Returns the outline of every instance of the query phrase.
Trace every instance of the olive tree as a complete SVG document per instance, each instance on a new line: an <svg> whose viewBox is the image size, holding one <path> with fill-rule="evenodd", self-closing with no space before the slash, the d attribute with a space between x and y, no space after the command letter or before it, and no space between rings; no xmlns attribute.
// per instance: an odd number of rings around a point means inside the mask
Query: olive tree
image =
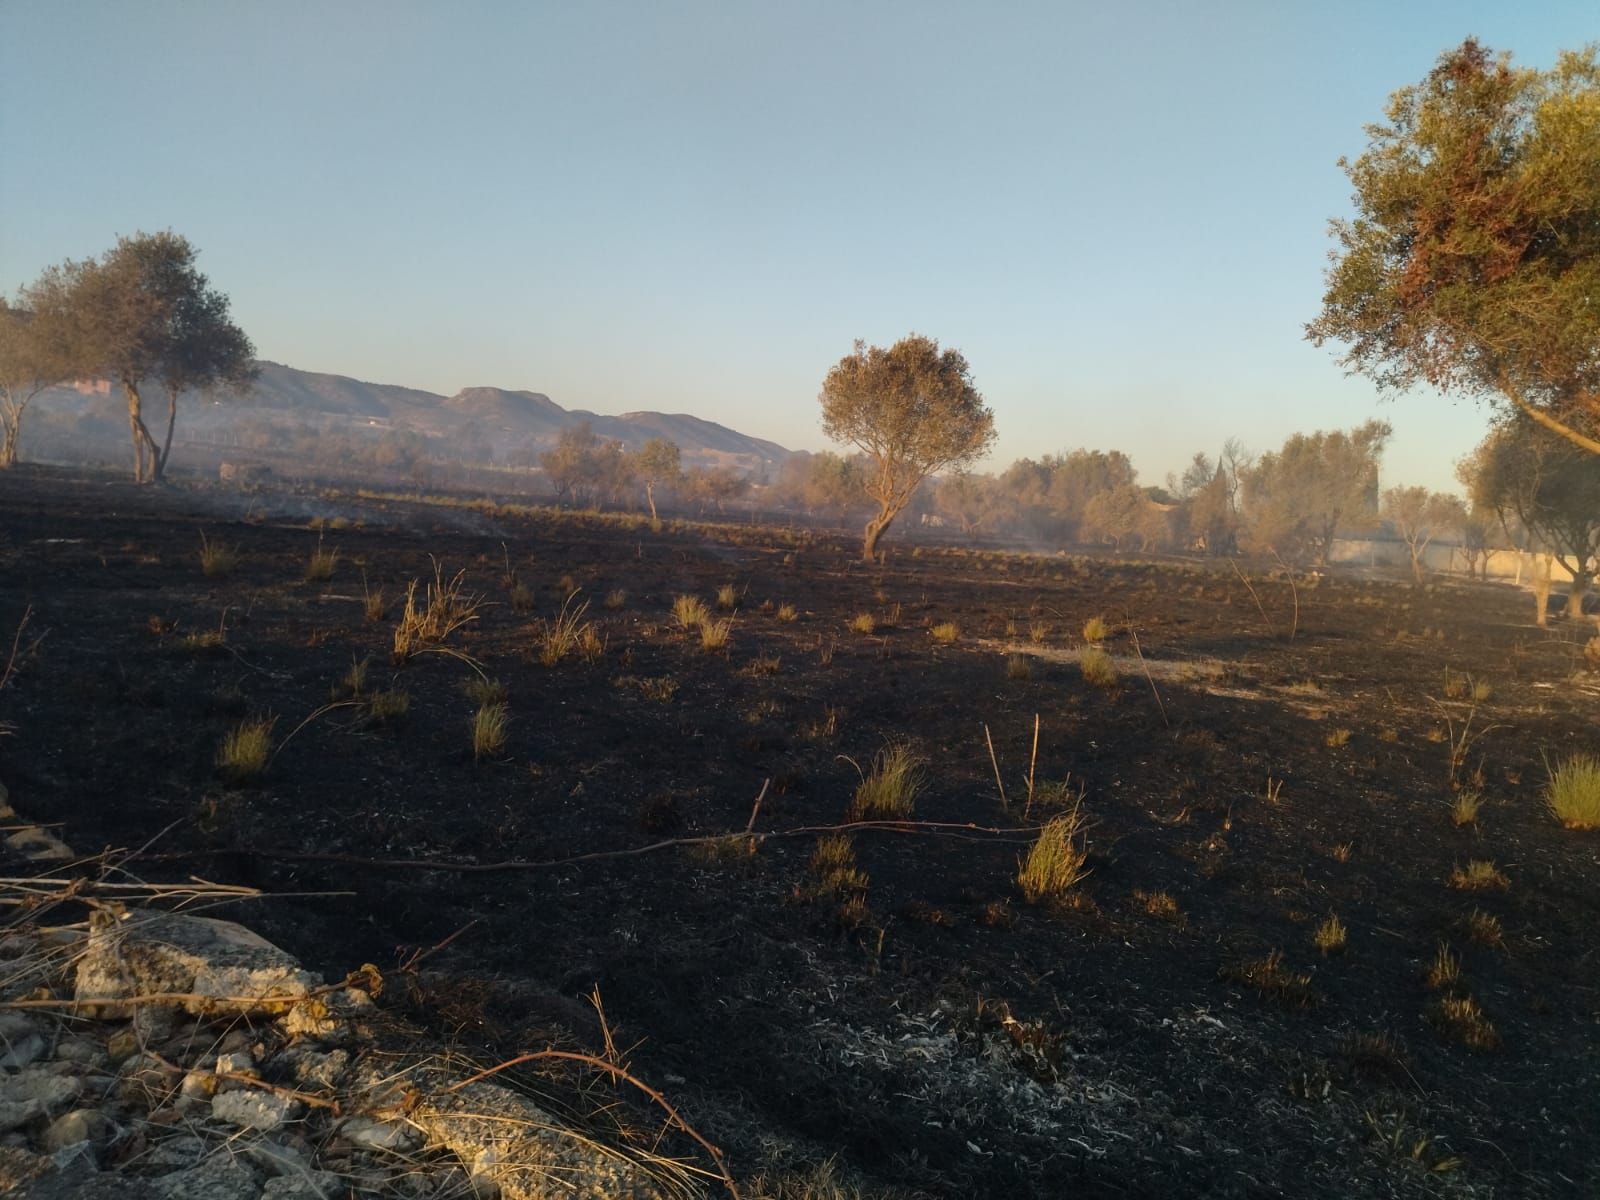
<svg viewBox="0 0 1600 1200"><path fill-rule="evenodd" d="M1460 499L1449 494L1433 492L1422 486L1398 486L1388 489L1383 496L1381 515L1390 522L1408 549L1414 580L1420 584L1425 578L1423 559L1428 545L1439 535L1450 530L1460 530L1468 523L1467 509Z"/></svg>
<svg viewBox="0 0 1600 1200"><path fill-rule="evenodd" d="M1600 547L1600 459L1527 418L1515 417L1496 428L1459 467L1458 474L1469 489L1474 504L1496 511L1507 528L1520 521L1573 577L1566 610L1571 617L1581 616L1584 596L1595 573Z"/></svg>
<svg viewBox="0 0 1600 1200"><path fill-rule="evenodd" d="M1591 453L1600 454L1600 72L1596 47L1562 54L1551 71L1521 68L1470 39L1442 56L1425 80L1392 94L1385 123L1368 127L1368 147L1357 159L1339 161L1354 185L1355 216L1330 223L1334 242L1321 315L1306 327L1311 341L1344 343L1343 364L1387 389L1405 390L1420 382L1501 403Z"/></svg>
<svg viewBox="0 0 1600 1200"><path fill-rule="evenodd" d="M994 440L993 415L972 383L966 359L954 348L941 349L935 340L914 333L886 349L856 341L854 352L841 359L828 373L821 388L822 427L830 439L855 446L867 460L863 488L879 509L865 525L862 559L874 560L881 535L904 509L922 481L938 471L968 467L985 453Z"/></svg>
<svg viewBox="0 0 1600 1200"><path fill-rule="evenodd" d="M82 375L104 375L119 383L125 394L135 454L135 479L141 483L161 480L170 454L179 393L187 389L243 388L254 375L253 348L245 334L230 320L228 298L213 288L196 266L197 253L187 239L169 232L126 236L98 260L72 261L48 269L28 292L36 311L62 333L61 347ZM149 382L165 388L168 402L165 436L159 443L146 422L141 389Z"/></svg>
<svg viewBox="0 0 1600 1200"><path fill-rule="evenodd" d="M651 438L631 458L632 473L644 486L652 521L658 520L655 496L655 487L663 485L669 486L681 478L681 451L677 444L662 438Z"/></svg>
<svg viewBox="0 0 1600 1200"><path fill-rule="evenodd" d="M16 463L22 422L27 408L40 392L69 378L73 372L66 331L54 326L49 318L42 319L29 307L25 291L18 305L13 306L0 299L0 469L9 468Z"/></svg>
<svg viewBox="0 0 1600 1200"><path fill-rule="evenodd" d="M1313 558L1318 565L1327 565L1335 534L1342 528L1370 528L1377 520L1378 474L1382 451L1392 429L1384 422L1370 421L1352 430L1295 434L1278 451L1266 453L1239 475L1249 536L1255 544L1291 559Z"/></svg>

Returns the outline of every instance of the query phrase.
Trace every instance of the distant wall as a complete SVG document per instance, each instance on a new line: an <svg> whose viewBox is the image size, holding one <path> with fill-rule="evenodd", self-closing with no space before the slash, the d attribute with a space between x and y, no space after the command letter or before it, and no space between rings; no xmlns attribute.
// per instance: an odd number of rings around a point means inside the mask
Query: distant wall
<svg viewBox="0 0 1600 1200"><path fill-rule="evenodd" d="M1397 540L1335 538L1330 553L1330 561L1355 565L1384 566L1409 569L1411 556L1405 543ZM1541 570L1545 555L1513 550L1496 550L1488 560L1487 571L1488 578L1523 583L1529 581ZM1466 574L1467 560L1457 544L1435 542L1429 544L1423 555L1424 568L1431 572L1449 574ZM1551 581L1557 587L1571 581L1572 575L1558 562L1550 560ZM1477 569L1484 570L1481 561Z"/></svg>

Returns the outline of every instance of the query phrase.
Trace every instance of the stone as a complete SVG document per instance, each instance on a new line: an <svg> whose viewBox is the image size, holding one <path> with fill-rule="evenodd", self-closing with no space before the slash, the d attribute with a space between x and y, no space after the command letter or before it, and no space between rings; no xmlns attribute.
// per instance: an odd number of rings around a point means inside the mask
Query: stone
<svg viewBox="0 0 1600 1200"><path fill-rule="evenodd" d="M98 1068L109 1064L109 1056L105 1048L91 1038L83 1037L70 1037L62 1039L57 1045L55 1055L58 1060L75 1063L87 1067Z"/></svg>
<svg viewBox="0 0 1600 1200"><path fill-rule="evenodd" d="M403 1122L377 1120L367 1117L355 1116L345 1121L339 1128L340 1135L358 1148L370 1151L391 1154L405 1154L417 1149L425 1142L424 1136L419 1130Z"/></svg>
<svg viewBox="0 0 1600 1200"><path fill-rule="evenodd" d="M77 856L65 842L45 829L35 826L28 826L6 837L5 845L15 855L29 862L36 863L71 861Z"/></svg>
<svg viewBox="0 0 1600 1200"><path fill-rule="evenodd" d="M286 1049L272 1061L276 1067L285 1068L291 1073L296 1083L303 1087L329 1089L336 1087L347 1070L351 1057L344 1049L325 1052L302 1046Z"/></svg>
<svg viewBox="0 0 1600 1200"><path fill-rule="evenodd" d="M151 1146L143 1161L152 1168L187 1169L196 1165L205 1157L206 1145L200 1138L185 1134L181 1134L160 1141Z"/></svg>
<svg viewBox="0 0 1600 1200"><path fill-rule="evenodd" d="M312 1171L298 1175L287 1175L268 1180L261 1194L261 1200L339 1200L344 1194L339 1176L326 1171Z"/></svg>
<svg viewBox="0 0 1600 1200"><path fill-rule="evenodd" d="M29 1098L21 1101L0 1101L0 1131L8 1132L26 1124L42 1119L45 1115L45 1109L38 1099Z"/></svg>
<svg viewBox="0 0 1600 1200"><path fill-rule="evenodd" d="M308 1144L296 1144L263 1138L248 1143L243 1150L252 1162L272 1177L303 1175L311 1169L311 1152Z"/></svg>
<svg viewBox="0 0 1600 1200"><path fill-rule="evenodd" d="M53 1153L79 1142L87 1142L100 1150L112 1144L118 1136L117 1124L97 1109L76 1109L62 1115L52 1122L43 1135L42 1146L48 1152Z"/></svg>
<svg viewBox="0 0 1600 1200"><path fill-rule="evenodd" d="M15 1040L8 1039L4 1052L0 1054L0 1070L17 1070L35 1063L46 1052L47 1044L43 1036L37 1033L31 1033Z"/></svg>
<svg viewBox="0 0 1600 1200"><path fill-rule="evenodd" d="M218 1081L215 1075L206 1071L195 1070L186 1073L180 1085L180 1096L182 1100L194 1103L207 1100L214 1096L218 1088Z"/></svg>
<svg viewBox="0 0 1600 1200"><path fill-rule="evenodd" d="M157 1177L153 1182L164 1200L258 1200L262 1193L260 1178L252 1168L238 1159L219 1152L194 1168Z"/></svg>
<svg viewBox="0 0 1600 1200"><path fill-rule="evenodd" d="M55 1169L33 1181L15 1195L15 1200L167 1200L165 1194L149 1182L117 1172L101 1172L90 1169L81 1162L74 1168L67 1170Z"/></svg>
<svg viewBox="0 0 1600 1200"><path fill-rule="evenodd" d="M106 1048L109 1061L113 1064L119 1065L141 1051L140 1043L131 1030L123 1029L115 1033L108 1039Z"/></svg>
<svg viewBox="0 0 1600 1200"><path fill-rule="evenodd" d="M77 1101L83 1090L81 1081L75 1078L56 1075L42 1068L32 1067L0 1080L0 1101L15 1103L37 1102L43 1110L54 1113L67 1109Z"/></svg>
<svg viewBox="0 0 1600 1200"><path fill-rule="evenodd" d="M304 1107L298 1101L272 1093L254 1089L243 1089L236 1091L218 1093L212 1100L211 1111L214 1118L225 1123L262 1132L269 1132L298 1117Z"/></svg>
<svg viewBox="0 0 1600 1200"><path fill-rule="evenodd" d="M186 997L173 1003L192 1015L260 1013L276 1016L306 997L320 982L291 956L242 926L221 920L145 911L119 915L100 910L91 916L89 937L78 965L75 992L78 1001L125 1000L139 995L172 994ZM105 1006L105 1011L116 1015L122 1006Z"/></svg>
<svg viewBox="0 0 1600 1200"><path fill-rule="evenodd" d="M258 1074L254 1057L245 1051L219 1055L216 1061L215 1071L219 1075L244 1075L255 1078Z"/></svg>

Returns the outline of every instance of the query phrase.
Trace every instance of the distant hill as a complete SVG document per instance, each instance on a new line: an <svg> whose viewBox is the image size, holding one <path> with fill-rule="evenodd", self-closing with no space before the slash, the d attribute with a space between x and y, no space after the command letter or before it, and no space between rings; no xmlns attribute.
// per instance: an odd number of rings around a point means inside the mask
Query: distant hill
<svg viewBox="0 0 1600 1200"><path fill-rule="evenodd" d="M636 450L651 438L662 437L679 445L685 465L726 466L751 475L783 461L794 453L779 445L691 415L643 411L617 416L565 409L542 393L470 386L449 397L400 385L373 383L339 375L311 372L262 359L259 377L247 396L218 398L197 394L183 398L177 437L230 445L245 426L284 431L409 432L432 440L464 446L513 465L529 464L567 428L588 421L596 434ZM61 407L80 410L95 400L68 388L45 394ZM160 404L154 393L147 400Z"/></svg>

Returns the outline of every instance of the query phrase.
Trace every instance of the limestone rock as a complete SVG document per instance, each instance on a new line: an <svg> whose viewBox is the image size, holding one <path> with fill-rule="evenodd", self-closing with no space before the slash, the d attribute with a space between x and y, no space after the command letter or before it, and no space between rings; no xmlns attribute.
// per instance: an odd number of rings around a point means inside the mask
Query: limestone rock
<svg viewBox="0 0 1600 1200"><path fill-rule="evenodd" d="M82 1094L82 1084L77 1078L57 1076L43 1068L31 1067L19 1073L0 1080L0 1101L15 1103L37 1102L43 1110L54 1113L70 1107Z"/></svg>
<svg viewBox="0 0 1600 1200"><path fill-rule="evenodd" d="M269 1180L261 1194L261 1200L336 1200L344 1194L339 1177L327 1171L312 1171L304 1174L283 1176Z"/></svg>
<svg viewBox="0 0 1600 1200"><path fill-rule="evenodd" d="M0 1070L16 1070L36 1062L45 1052L47 1044L43 1036L37 1033L30 1033L16 1040L8 1039L4 1053L0 1055Z"/></svg>
<svg viewBox="0 0 1600 1200"><path fill-rule="evenodd" d="M306 997L319 981L288 954L242 926L227 921L153 912L137 912L120 917L96 912L76 976L76 998L81 1001L128 999L138 995L181 994L188 998L175 1002L194 1016L212 1013L279 1013Z"/></svg>
<svg viewBox="0 0 1600 1200"><path fill-rule="evenodd" d="M211 1110L213 1117L228 1124L264 1132L269 1132L298 1117L303 1107L299 1101L272 1093L254 1089L242 1089L237 1091L219 1093L212 1101Z"/></svg>
<svg viewBox="0 0 1600 1200"><path fill-rule="evenodd" d="M424 1138L421 1132L412 1126L402 1122L384 1121L358 1116L347 1119L339 1129L341 1136L360 1149L391 1154L405 1154L417 1149L423 1144Z"/></svg>
<svg viewBox="0 0 1600 1200"><path fill-rule="evenodd" d="M44 1118L45 1109L38 1099L29 1098L21 1101L10 1101L0 1100L0 1132L8 1132L21 1126Z"/></svg>
<svg viewBox="0 0 1600 1200"><path fill-rule="evenodd" d="M48 1128L43 1137L42 1144L45 1150L52 1153L81 1142L85 1142L102 1149L115 1141L118 1131L114 1122L101 1111L93 1109L76 1109L57 1118Z"/></svg>
<svg viewBox="0 0 1600 1200"><path fill-rule="evenodd" d="M153 1181L164 1200L258 1200L262 1193L261 1183L256 1171L237 1159L217 1153L197 1167L161 1176Z"/></svg>
<svg viewBox="0 0 1600 1200"><path fill-rule="evenodd" d="M12 854L32 863L72 861L76 856L68 845L49 831L37 826L28 826L6 837L5 844Z"/></svg>

